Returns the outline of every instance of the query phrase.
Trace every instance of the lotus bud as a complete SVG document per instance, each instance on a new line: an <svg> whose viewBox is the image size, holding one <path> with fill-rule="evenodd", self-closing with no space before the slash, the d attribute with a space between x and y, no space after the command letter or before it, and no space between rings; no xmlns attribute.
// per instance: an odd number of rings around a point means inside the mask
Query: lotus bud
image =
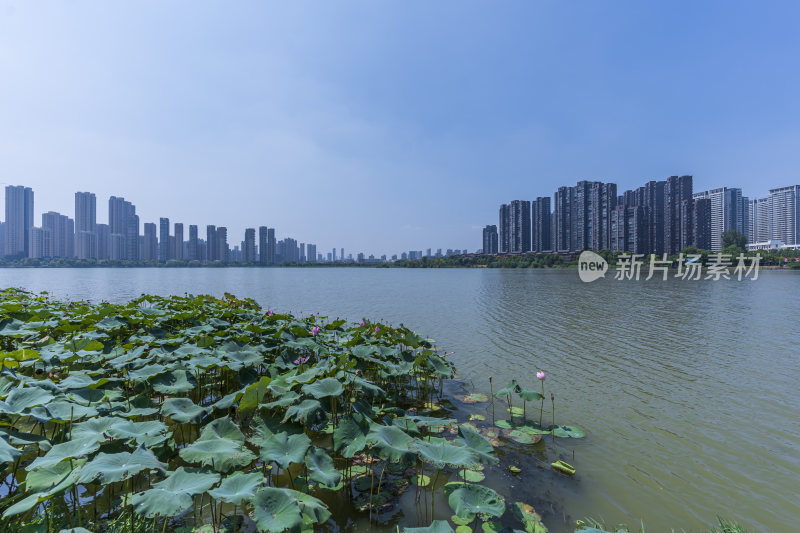
<svg viewBox="0 0 800 533"><path fill-rule="evenodd" d="M541 371L538 371L536 374L538 380L542 381L545 380L546 376L545 372Z"/></svg>
<svg viewBox="0 0 800 533"><path fill-rule="evenodd" d="M379 332L379 326L376 326L375 329L375 333L378 334Z"/></svg>
<svg viewBox="0 0 800 533"><path fill-rule="evenodd" d="M312 329L311 334L312 332L312 336L316 336L319 332L320 331L319 327L315 326Z"/></svg>
<svg viewBox="0 0 800 533"><path fill-rule="evenodd" d="M365 326L365 322L362 320L359 325L362 327Z"/></svg>

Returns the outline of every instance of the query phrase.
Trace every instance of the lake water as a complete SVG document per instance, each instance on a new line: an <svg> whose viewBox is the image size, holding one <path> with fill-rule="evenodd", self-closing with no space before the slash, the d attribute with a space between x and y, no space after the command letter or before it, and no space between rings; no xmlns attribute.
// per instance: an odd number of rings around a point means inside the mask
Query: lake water
<svg viewBox="0 0 800 533"><path fill-rule="evenodd" d="M546 390L555 392L558 422L579 424L588 434L584 440L569 439L561 447L578 471L574 479L529 475L524 482L535 486L569 513L568 522L588 516L604 519L607 524L644 522L648 532L686 529L696 531L712 523L717 515L736 518L760 531L793 532L800 528L800 347L800 273L762 271L757 281L616 281L608 278L589 284L581 283L575 270L299 268L221 268L189 269L0 269L0 286L20 286L61 298L126 301L146 292L163 295L182 293L249 296L271 309L357 319L367 317L405 325L435 340L452 355L460 377L480 391L488 392L490 374L498 386L513 378L536 388L536 370L547 371ZM540 510L552 532L570 531L561 511Z"/></svg>

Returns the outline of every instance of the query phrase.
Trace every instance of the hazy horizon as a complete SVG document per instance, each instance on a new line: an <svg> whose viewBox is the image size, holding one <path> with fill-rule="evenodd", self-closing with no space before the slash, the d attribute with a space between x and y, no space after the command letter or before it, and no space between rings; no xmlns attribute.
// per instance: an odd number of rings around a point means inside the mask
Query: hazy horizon
<svg viewBox="0 0 800 533"><path fill-rule="evenodd" d="M617 182L619 192L676 174L693 174L695 191L724 186L741 188L749 198L765 196L769 188L798 184L800 73L794 68L800 47L794 26L800 7L790 2L764 5L741 2L608 3L508 2L500 9L480 2L287 4L245 2L229 5L204 2L113 4L95 2L0 2L0 155L2 184L31 186L35 192L35 226L50 209L73 217L75 191L96 193L98 222L107 222L108 196L122 196L135 204L142 224L164 218L188 224L228 226L230 246L239 245L246 227L273 226L278 236L317 244L319 253L344 247L346 253L391 254L429 248L480 248L482 226L496 223L499 203L552 195L557 187L584 179Z"/></svg>

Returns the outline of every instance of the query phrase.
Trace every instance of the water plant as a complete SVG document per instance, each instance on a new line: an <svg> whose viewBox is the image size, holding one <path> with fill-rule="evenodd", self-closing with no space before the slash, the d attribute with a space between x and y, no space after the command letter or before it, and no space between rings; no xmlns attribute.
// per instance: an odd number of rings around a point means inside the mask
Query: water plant
<svg viewBox="0 0 800 533"><path fill-rule="evenodd" d="M58 301L16 289L0 291L0 466L3 472L0 531L102 531L149 532L186 527L212 531L248 526L259 531L342 529L349 518L343 507L379 520L386 502L400 493L407 477L434 478L434 482L416 490L430 493L432 511L437 490L444 494L456 514L478 521L504 514L506 502L491 489L472 483L478 466L496 464L492 444L473 427L430 415L441 411L442 382L453 376L453 367L432 342L401 326L351 324L314 315L302 318L261 308L254 300L226 296L142 297L121 305ZM436 486L442 471L460 471L465 481ZM447 427L454 428L450 439L438 435Z"/></svg>

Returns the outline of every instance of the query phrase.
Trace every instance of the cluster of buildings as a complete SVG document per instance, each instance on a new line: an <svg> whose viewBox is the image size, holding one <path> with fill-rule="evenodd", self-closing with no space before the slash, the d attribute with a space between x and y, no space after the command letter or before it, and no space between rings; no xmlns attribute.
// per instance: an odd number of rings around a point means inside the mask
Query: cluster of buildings
<svg viewBox="0 0 800 533"><path fill-rule="evenodd" d="M204 232L196 225L189 225L160 218L158 223L141 223L134 204L122 197L110 196L108 206L108 224L97 222L95 193L76 192L74 218L52 211L43 213L40 226L34 226L34 191L28 186L6 186L5 191L5 221L0 223L0 256L12 259L31 258L71 258L97 260L154 262L187 261L233 263L237 262L269 265L289 263L318 262L353 263L378 263L388 261L386 254L378 257L361 253L345 255L344 248L334 248L326 254L318 253L316 244L298 242L292 238L276 239L275 229L264 226L245 229L244 239L238 245L230 246L228 230L225 226L207 225ZM466 254L468 250L438 249L434 254L429 247L426 252L412 251L391 256L391 260L416 259Z"/></svg>
<svg viewBox="0 0 800 533"><path fill-rule="evenodd" d="M501 205L499 212L499 225L487 225L483 231L482 252L489 254L512 254L525 252L572 254L587 250L607 250L646 254L676 254L689 246L721 252L723 232L736 230L748 238L748 249L800 247L800 185L771 189L767 198L751 200L743 195L741 189L724 187L694 193L692 176L670 176L665 181L651 181L638 188L618 194L616 184L597 181L580 181L574 186L560 187L552 197L540 197L533 201L517 200Z"/></svg>
<svg viewBox="0 0 800 533"><path fill-rule="evenodd" d="M244 240L233 248L229 246L226 226L206 225L204 234L199 233L198 225L189 225L186 232L183 223L171 224L169 218L160 218L158 225L151 223L140 224L135 205L121 197L109 197L108 224L97 222L95 193L76 192L74 219L53 211L42 213L41 226L34 226L34 192L30 187L8 185L5 189L5 220L0 223L0 250L6 258L65 258L165 262L172 260L210 262L240 262L270 264L323 261L322 253L318 255L315 244L299 243L291 237L276 241L275 229L264 226L245 230Z"/></svg>

